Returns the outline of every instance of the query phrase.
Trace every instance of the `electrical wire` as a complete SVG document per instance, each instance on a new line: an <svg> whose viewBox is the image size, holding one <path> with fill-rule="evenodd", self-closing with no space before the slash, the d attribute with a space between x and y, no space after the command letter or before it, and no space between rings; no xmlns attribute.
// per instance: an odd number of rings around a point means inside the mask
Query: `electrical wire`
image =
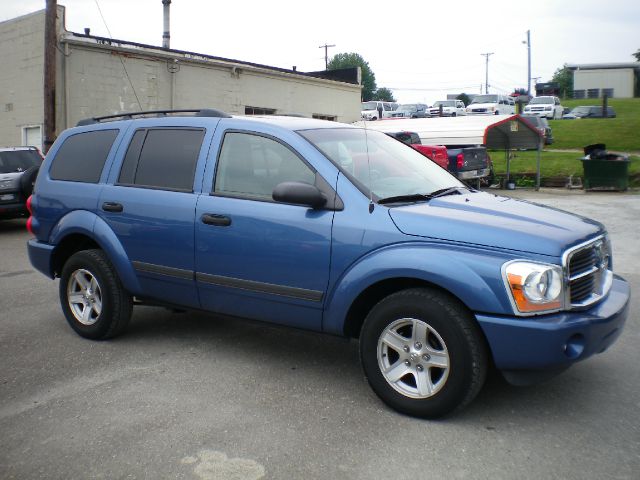
<svg viewBox="0 0 640 480"><path fill-rule="evenodd" d="M131 87L139 107L140 111L143 111L143 109L135 88L130 77L125 65L124 61L121 55L118 55L126 77ZM99 4L98 0L94 0L100 15L107 31L109 38L113 40L113 37L108 26Z"/></svg>

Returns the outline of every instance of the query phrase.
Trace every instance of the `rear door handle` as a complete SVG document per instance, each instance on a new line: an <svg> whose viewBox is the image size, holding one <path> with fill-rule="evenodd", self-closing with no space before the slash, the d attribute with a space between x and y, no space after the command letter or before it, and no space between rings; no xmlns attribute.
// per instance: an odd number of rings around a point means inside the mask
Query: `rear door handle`
<svg viewBox="0 0 640 480"><path fill-rule="evenodd" d="M213 214L203 214L201 219L204 224L218 226L230 226L232 222L231 223L231 218L223 215Z"/></svg>
<svg viewBox="0 0 640 480"><path fill-rule="evenodd" d="M104 202L102 205L102 209L105 211L110 212L114 212L118 213L123 211L123 205L118 203L112 202Z"/></svg>

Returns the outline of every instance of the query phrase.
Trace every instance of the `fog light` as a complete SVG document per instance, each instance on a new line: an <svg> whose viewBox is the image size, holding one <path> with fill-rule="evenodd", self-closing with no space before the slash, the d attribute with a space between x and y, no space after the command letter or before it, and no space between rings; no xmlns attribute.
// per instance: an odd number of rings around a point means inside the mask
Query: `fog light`
<svg viewBox="0 0 640 480"><path fill-rule="evenodd" d="M581 355L584 350L585 342L585 337L581 334L574 334L569 338L564 346L564 352L567 357L571 359L576 359Z"/></svg>

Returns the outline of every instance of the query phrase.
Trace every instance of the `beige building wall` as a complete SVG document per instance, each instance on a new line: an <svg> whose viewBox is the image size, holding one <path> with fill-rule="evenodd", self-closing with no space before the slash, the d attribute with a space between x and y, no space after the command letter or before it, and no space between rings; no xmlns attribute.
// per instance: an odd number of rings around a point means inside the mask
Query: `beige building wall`
<svg viewBox="0 0 640 480"><path fill-rule="evenodd" d="M79 120L91 117L144 110L215 108L231 114L245 114L246 107L275 109L277 113L295 113L307 116L320 115L335 117L338 121L349 123L360 119L361 86L311 77L299 73L256 65L218 59L196 54L164 50L160 48L103 40L67 32L64 27L64 7L58 5L58 31L56 103L56 130L58 134L66 128L74 126ZM23 145L23 127L43 124L44 10L5 22L0 23L0 59L4 68L0 72L0 145Z"/></svg>
<svg viewBox="0 0 640 480"><path fill-rule="evenodd" d="M634 71L631 67L626 69L599 69L577 70L574 73L574 90L602 89L609 88L614 89L614 98L633 98L634 92Z"/></svg>
<svg viewBox="0 0 640 480"><path fill-rule="evenodd" d="M42 128L44 113L43 101L44 97L43 85L44 71L44 16L42 12L38 12L0 23L0 101L0 146L13 146L22 145L25 128ZM42 145L35 145L40 149Z"/></svg>

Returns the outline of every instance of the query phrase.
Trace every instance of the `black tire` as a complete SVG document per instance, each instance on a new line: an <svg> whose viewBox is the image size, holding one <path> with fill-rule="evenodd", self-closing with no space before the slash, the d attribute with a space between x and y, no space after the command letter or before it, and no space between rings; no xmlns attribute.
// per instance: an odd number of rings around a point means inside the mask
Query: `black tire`
<svg viewBox="0 0 640 480"><path fill-rule="evenodd" d="M367 314L360 336L360 354L364 371L370 385L377 395L392 408L402 413L423 418L436 418L462 408L473 400L481 389L486 378L489 361L486 341L476 321L467 309L452 297L435 289L417 288L401 291L384 298ZM385 338L395 342L406 343L397 350L382 341L383 333ZM401 376L394 384L386 377L392 377L395 371ZM434 387L425 394L418 390L428 384ZM424 337L416 335L421 330L427 333ZM424 338L424 345L420 344L418 338ZM389 332L396 333L394 338L388 336ZM440 369L436 364L448 366Z"/></svg>
<svg viewBox="0 0 640 480"><path fill-rule="evenodd" d="M113 266L102 250L85 250L76 253L69 258L63 267L60 281L59 290L60 299L63 312L69 324L80 336L95 340L103 340L112 338L123 332L129 322L132 311L132 297L124 289Z"/></svg>
<svg viewBox="0 0 640 480"><path fill-rule="evenodd" d="M29 197L32 194L34 185L38 174L39 168L38 166L34 166L24 171L20 178L20 188L21 192L25 199Z"/></svg>

